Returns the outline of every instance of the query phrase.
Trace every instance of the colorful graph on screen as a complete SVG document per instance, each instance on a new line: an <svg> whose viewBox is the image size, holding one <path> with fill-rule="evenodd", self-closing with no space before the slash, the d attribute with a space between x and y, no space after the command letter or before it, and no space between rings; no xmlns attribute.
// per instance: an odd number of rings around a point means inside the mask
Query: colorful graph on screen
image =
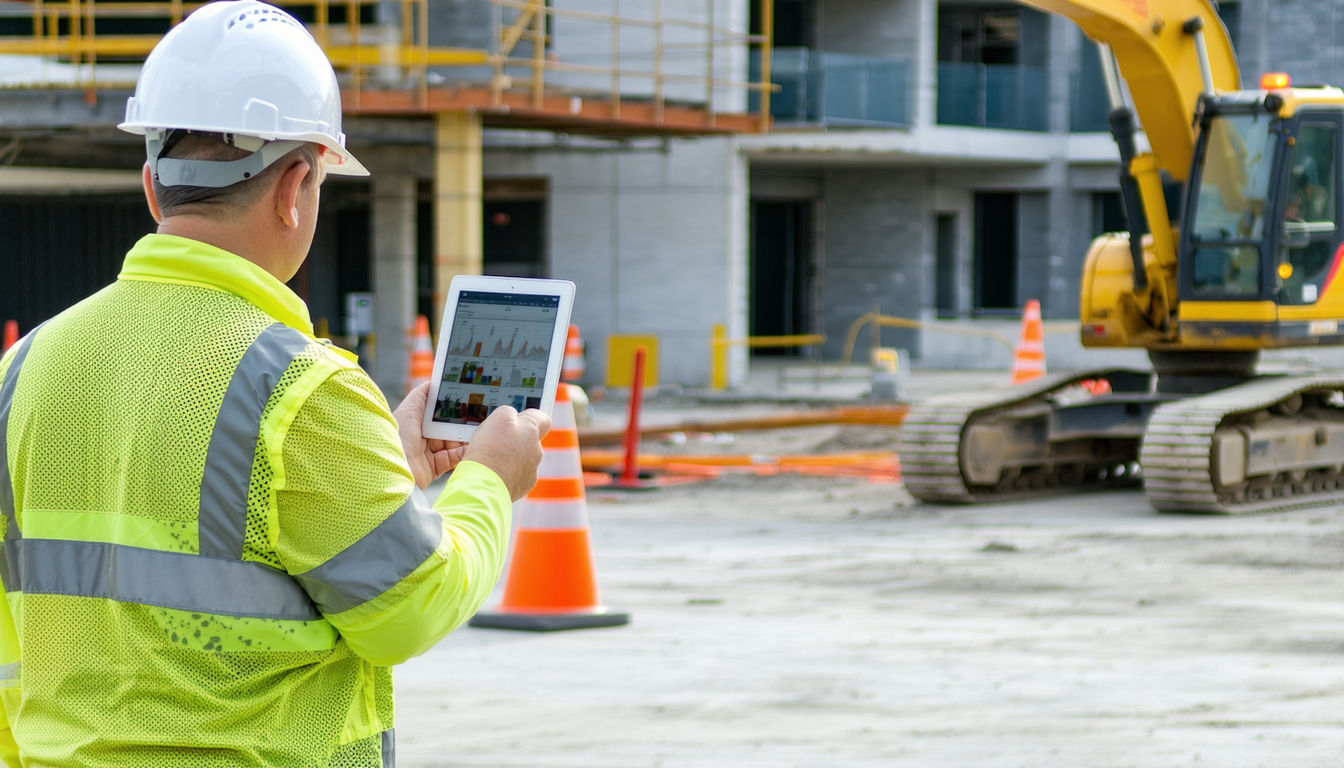
<svg viewBox="0 0 1344 768"><path fill-rule="evenodd" d="M550 329L539 323L527 323L539 327L535 330L524 327L513 329L507 341L497 334L495 326L473 325L468 327L465 341L449 346L448 355L527 361L546 361L549 357ZM454 342L460 335L454 332Z"/></svg>

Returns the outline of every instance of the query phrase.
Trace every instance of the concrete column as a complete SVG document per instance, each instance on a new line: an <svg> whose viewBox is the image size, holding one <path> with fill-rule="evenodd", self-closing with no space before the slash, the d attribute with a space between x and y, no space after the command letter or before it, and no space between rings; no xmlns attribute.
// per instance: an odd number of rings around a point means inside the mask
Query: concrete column
<svg viewBox="0 0 1344 768"><path fill-rule="evenodd" d="M373 284L376 295L376 319L377 355L374 378L394 408L405 392L409 368L411 340L417 303L416 276L416 244L417 178L411 175L384 174L374 176L372 206Z"/></svg>
<svg viewBox="0 0 1344 768"><path fill-rule="evenodd" d="M1040 283L1044 290L1040 296L1045 317L1077 317L1080 255L1069 253L1070 235L1068 226L1071 200L1067 156L1058 148L1048 166L1049 192L1047 218L1046 257L1043 265L1048 277ZM1060 16L1052 16L1051 21L1049 63L1051 102L1050 130L1060 139L1054 145L1059 148L1066 147L1071 125L1071 75L1079 67L1082 32L1070 21Z"/></svg>
<svg viewBox="0 0 1344 768"><path fill-rule="evenodd" d="M434 158L434 222L435 312L430 321L436 328L442 316L443 304L453 277L459 274L478 275L482 273L483 248L482 243L482 125L480 115L475 113L446 112L436 115Z"/></svg>
<svg viewBox="0 0 1344 768"><path fill-rule="evenodd" d="M748 162L738 149L737 138L725 140L726 145L727 227L726 304L730 336L739 338L749 336L750 296L749 264L750 260L750 180ZM735 347L730 350L729 373L731 386L746 385L749 375L749 350L745 347Z"/></svg>
<svg viewBox="0 0 1344 768"><path fill-rule="evenodd" d="M937 87L938 0L918 0L913 5L917 6L918 44L913 59L915 98L913 103L914 113L914 126L919 130L930 130L937 124Z"/></svg>

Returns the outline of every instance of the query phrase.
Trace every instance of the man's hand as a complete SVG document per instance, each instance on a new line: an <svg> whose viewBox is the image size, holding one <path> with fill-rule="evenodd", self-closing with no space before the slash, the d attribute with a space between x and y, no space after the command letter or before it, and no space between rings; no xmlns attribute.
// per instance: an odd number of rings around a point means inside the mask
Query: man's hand
<svg viewBox="0 0 1344 768"><path fill-rule="evenodd" d="M551 429L551 418L539 410L529 409L520 413L508 406L501 406L490 414L477 429L466 449L463 459L478 462L494 471L505 483L514 502L522 498L536 485L538 467L543 455L541 440Z"/></svg>
<svg viewBox="0 0 1344 768"><path fill-rule="evenodd" d="M398 424L398 429L406 457L416 483L422 490L444 473L454 468L463 458L465 448L463 443L428 439L422 433L424 415L430 393L430 383L426 382L413 390L398 407L393 414Z"/></svg>

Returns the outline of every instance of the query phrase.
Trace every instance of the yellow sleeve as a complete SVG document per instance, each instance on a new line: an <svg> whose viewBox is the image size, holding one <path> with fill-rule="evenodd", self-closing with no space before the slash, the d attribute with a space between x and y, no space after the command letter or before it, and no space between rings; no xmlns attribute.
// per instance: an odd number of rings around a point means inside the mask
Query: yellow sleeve
<svg viewBox="0 0 1344 768"><path fill-rule="evenodd" d="M12 710L16 711L21 697L17 677L20 648L18 635L4 588L0 584L0 714L4 714L0 721L0 764L8 768L20 768L19 750L12 732ZM16 353L16 348L12 348L0 357L0 383L4 379ZM8 523L0 516L0 538ZM0 461L8 461L8 457L0 454Z"/></svg>
<svg viewBox="0 0 1344 768"><path fill-rule="evenodd" d="M7 768L22 768L19 756L19 750L8 724L8 714L0 734L0 763Z"/></svg>
<svg viewBox="0 0 1344 768"><path fill-rule="evenodd" d="M21 670L18 637L8 601L2 587L0 587L0 661L8 662L0 666L0 714L4 714L0 721L0 764L8 768L20 768L19 749L12 731L12 722L21 700Z"/></svg>
<svg viewBox="0 0 1344 768"><path fill-rule="evenodd" d="M378 390L361 370L340 370L319 385L295 412L284 433L280 455L271 457L275 495L275 552L284 566L302 585L356 654L381 667L400 663L427 650L478 610L497 581L508 541L511 503L506 486L492 470L473 462L462 462L433 507L414 486L393 418Z"/></svg>

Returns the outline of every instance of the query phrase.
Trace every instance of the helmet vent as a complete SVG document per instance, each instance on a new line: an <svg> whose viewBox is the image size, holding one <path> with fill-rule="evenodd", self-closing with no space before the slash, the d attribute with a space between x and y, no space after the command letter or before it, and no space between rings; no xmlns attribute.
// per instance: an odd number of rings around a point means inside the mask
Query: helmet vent
<svg viewBox="0 0 1344 768"><path fill-rule="evenodd" d="M267 22L282 22L301 29L305 28L287 14L270 8L255 8L243 12L234 17L230 18L226 26L226 30L232 30L236 25L241 24L247 29L252 29L257 24Z"/></svg>

